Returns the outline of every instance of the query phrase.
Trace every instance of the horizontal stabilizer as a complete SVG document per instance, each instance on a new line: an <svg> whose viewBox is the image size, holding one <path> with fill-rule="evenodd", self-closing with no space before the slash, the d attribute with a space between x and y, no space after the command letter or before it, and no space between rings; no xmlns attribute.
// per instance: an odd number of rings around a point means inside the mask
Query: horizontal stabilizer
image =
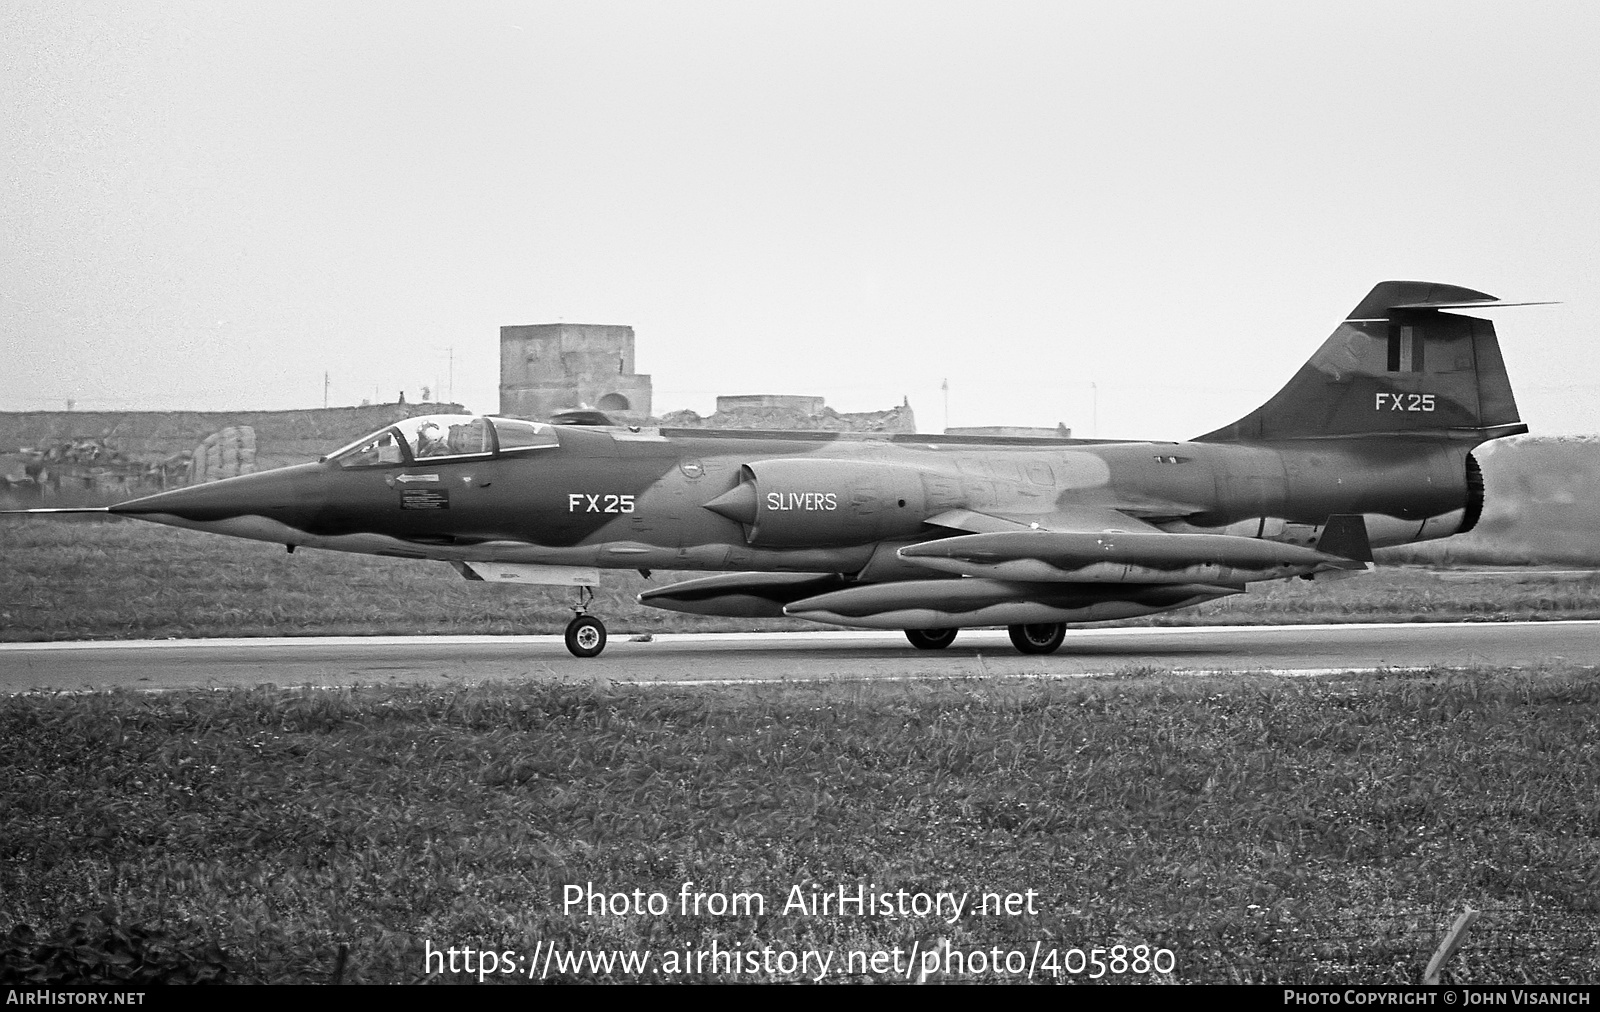
<svg viewBox="0 0 1600 1012"><path fill-rule="evenodd" d="M1387 308L1394 309L1449 309L1498 308L1560 304L1552 301L1528 301L1516 302L1491 298L1482 299L1425 301L1395 304Z"/></svg>

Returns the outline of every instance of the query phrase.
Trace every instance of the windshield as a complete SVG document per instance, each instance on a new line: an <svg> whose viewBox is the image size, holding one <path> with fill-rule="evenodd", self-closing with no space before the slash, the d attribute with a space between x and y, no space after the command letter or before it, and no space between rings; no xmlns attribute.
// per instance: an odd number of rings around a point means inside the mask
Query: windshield
<svg viewBox="0 0 1600 1012"><path fill-rule="evenodd" d="M391 428L369 435L332 453L329 458L335 460L343 467L370 466L384 464L404 463L409 456L395 431Z"/></svg>
<svg viewBox="0 0 1600 1012"><path fill-rule="evenodd" d="M555 431L550 425L522 420L463 415L426 415L406 419L336 450L328 457L344 468L401 464L479 456L559 446Z"/></svg>

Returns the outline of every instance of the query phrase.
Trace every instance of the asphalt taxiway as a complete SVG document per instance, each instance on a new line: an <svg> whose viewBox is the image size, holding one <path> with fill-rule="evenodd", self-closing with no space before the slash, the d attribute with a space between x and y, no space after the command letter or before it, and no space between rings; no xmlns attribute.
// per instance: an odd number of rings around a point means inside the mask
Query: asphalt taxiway
<svg viewBox="0 0 1600 1012"><path fill-rule="evenodd" d="M917 651L897 632L830 631L728 634L662 634L645 641L615 634L601 657L583 660L570 656L558 636L305 637L150 641L109 641L0 644L0 693L280 685L342 685L567 679L643 683L717 684L761 680L796 680L981 677L1069 677L1152 669L1182 672L1269 672L1288 676L1393 669L1600 665L1600 621L1176 627L1118 627L1070 630L1060 652L1046 657L1017 654L1002 630L967 630L945 651Z"/></svg>

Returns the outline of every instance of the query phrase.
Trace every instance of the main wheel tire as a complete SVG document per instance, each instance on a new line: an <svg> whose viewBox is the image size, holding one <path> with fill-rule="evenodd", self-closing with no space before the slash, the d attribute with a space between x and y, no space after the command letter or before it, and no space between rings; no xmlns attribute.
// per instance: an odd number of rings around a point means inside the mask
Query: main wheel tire
<svg viewBox="0 0 1600 1012"><path fill-rule="evenodd" d="M607 636L604 624L598 619L589 615L578 615L567 625L565 632L565 642L568 650L575 656L581 658L589 658L599 655L605 647Z"/></svg>
<svg viewBox="0 0 1600 1012"><path fill-rule="evenodd" d="M905 634L910 643L919 650L940 650L949 646L955 639L959 630L955 628L947 629L905 629Z"/></svg>
<svg viewBox="0 0 1600 1012"><path fill-rule="evenodd" d="M1050 654L1057 650L1063 642L1066 630L1065 623L1047 623L1043 624L1011 625L1008 629L1010 638L1014 646L1024 654L1039 655Z"/></svg>

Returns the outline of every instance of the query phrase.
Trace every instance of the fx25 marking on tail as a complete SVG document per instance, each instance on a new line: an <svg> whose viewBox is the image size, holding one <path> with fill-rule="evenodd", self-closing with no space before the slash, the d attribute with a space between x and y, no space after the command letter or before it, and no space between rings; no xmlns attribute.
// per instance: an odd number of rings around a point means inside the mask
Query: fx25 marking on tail
<svg viewBox="0 0 1600 1012"><path fill-rule="evenodd" d="M1375 410L1423 412L1433 412L1435 408L1435 395L1431 393L1391 393L1379 391L1375 395Z"/></svg>

